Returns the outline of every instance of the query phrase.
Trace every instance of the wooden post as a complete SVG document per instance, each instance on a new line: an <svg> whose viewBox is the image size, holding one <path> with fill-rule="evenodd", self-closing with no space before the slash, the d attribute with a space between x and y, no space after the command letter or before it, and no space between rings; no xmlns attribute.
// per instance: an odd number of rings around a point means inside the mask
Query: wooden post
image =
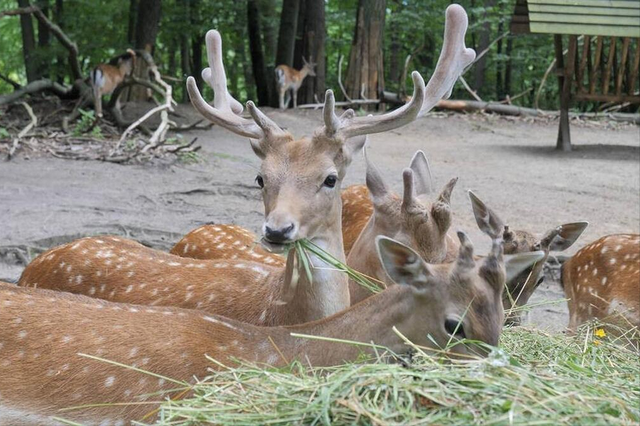
<svg viewBox="0 0 640 426"><path fill-rule="evenodd" d="M556 149L564 151L571 151L571 145L569 123L570 84L570 79L566 77L563 54L562 37L560 34L554 34L554 42L556 58L556 70L558 78L560 97L560 116L558 136ZM567 62L570 62L569 57Z"/></svg>

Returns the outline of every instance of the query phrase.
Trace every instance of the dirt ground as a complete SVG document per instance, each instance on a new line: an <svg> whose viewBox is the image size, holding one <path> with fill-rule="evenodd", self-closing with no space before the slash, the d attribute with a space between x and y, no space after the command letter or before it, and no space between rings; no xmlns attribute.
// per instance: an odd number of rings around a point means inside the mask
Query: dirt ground
<svg viewBox="0 0 640 426"><path fill-rule="evenodd" d="M573 122L571 131L575 150L569 154L554 151L557 124L554 120L534 122L495 116L434 114L397 131L370 137L369 153L388 180L399 191L401 183L401 173L416 150L423 149L430 160L436 186L442 186L455 175L460 178L452 200L456 215L454 227L466 230L471 235L479 254L487 250L490 241L476 229L465 190L472 189L514 229L528 229L538 235L562 223L587 220L591 224L569 254L602 235L624 232L640 233L640 139L637 125ZM257 231L263 218L260 195L254 180L259 163L246 140L215 127L206 131L189 132L184 138L198 137L204 162L192 165L174 164L127 166L105 163L19 156L10 162L0 162L0 279L17 280L30 254L83 236L104 233L125 235L160 249L169 249L184 233L206 222L235 223ZM534 297L533 303L548 302L534 308L529 317L531 324L559 331L567 324L567 312L558 283L547 280ZM268 109L269 116L298 136L309 135L321 121L320 111L281 112ZM356 158L347 176L346 184L364 182L364 164L362 158Z"/></svg>

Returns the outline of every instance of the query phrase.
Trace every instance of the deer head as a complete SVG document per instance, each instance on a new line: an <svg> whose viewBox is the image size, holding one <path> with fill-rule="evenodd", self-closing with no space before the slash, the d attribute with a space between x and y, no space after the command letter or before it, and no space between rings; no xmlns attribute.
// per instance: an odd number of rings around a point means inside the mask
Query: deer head
<svg viewBox="0 0 640 426"><path fill-rule="evenodd" d="M411 160L409 167L403 171L404 196L398 196L389 188L375 164L371 161L365 150L366 173L366 182L374 208L374 212L349 254L348 264L357 270L372 271L370 275L382 281L389 281L378 260L372 244L376 235L383 235L394 239L411 247L427 262L436 263L451 261L455 258L458 246L457 241L447 235L451 221L450 197L457 180L453 179L447 184L434 202L429 206L423 198L431 193L432 187L431 173L427 159L422 151L418 151ZM353 282L351 286L352 304L369 295L359 293L366 291Z"/></svg>
<svg viewBox="0 0 640 426"><path fill-rule="evenodd" d="M262 189L265 208L263 234L266 244L276 247L305 237L320 242L339 232L341 207L340 192L341 184L353 155L362 148L366 135L395 129L411 122L430 105L425 105L425 84L418 71L412 73L414 88L411 102L391 112L377 116L357 117L352 109L338 115L335 111L335 99L331 89L326 92L323 114L325 124L316 130L311 138L297 139L281 128L249 101L246 106L252 119L241 118L242 106L228 93L222 57L221 36L216 30L207 32L206 41L209 65L202 73L203 78L214 90L213 107L202 98L192 76L187 79L187 89L193 105L205 118L238 135L250 138L253 150L263 161L256 181ZM464 49L463 40L467 25L466 14L462 8L450 6L447 10L445 37L452 40L445 44L447 51L442 54L433 77L429 83L429 96L436 97L449 91L459 74L451 77L445 67L450 67L453 73L459 73L468 63L470 49ZM462 50L456 44L462 42Z"/></svg>
<svg viewBox="0 0 640 426"><path fill-rule="evenodd" d="M496 346L505 319L502 303L502 292L507 277L518 273L534 262L542 258L543 252L526 253L504 260L502 242L502 222L494 212L489 209L476 197L470 194L477 223L482 231L492 238L492 247L488 256L480 259L475 259L473 244L464 232L457 233L460 245L454 262L446 264L431 264L426 262L412 249L386 237L380 236L376 239L381 262L390 278L397 284L413 286L421 295L423 307L417 318L411 319L415 327L414 333L408 326L407 336L411 335L414 343L421 345L432 346L428 337L420 334L420 327L424 331L424 324L428 322L432 340L440 344L465 338L484 342ZM480 354L485 353L484 348L471 345L473 351ZM458 351L466 353L467 349L459 347Z"/></svg>
<svg viewBox="0 0 640 426"><path fill-rule="evenodd" d="M544 280L543 267L551 251L563 251L572 246L588 226L588 222L575 222L561 225L547 232L542 238L538 239L527 231L512 230L506 225L503 236L505 243L505 253L509 254L524 253L540 250L544 251L544 258L531 267L526 269L512 279L507 282L507 286L504 296L504 307L507 314L507 325L519 325L522 321L522 316L520 312L511 310L525 306L534 292Z"/></svg>
<svg viewBox="0 0 640 426"><path fill-rule="evenodd" d="M316 76L315 72L315 68L317 64L311 61L308 62L304 57L302 57L303 63L303 67L300 71L305 71L308 76Z"/></svg>

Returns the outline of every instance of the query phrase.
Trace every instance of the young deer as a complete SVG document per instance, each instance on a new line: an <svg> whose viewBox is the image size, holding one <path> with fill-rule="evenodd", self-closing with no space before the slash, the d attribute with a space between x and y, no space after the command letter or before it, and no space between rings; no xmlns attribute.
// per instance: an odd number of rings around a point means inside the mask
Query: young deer
<svg viewBox="0 0 640 426"><path fill-rule="evenodd" d="M431 192L431 175L426 157L422 151L418 151L411 160L410 167L403 171L404 192L402 198L395 194L386 184L376 166L370 161L365 150L366 172L366 185L372 200L373 211L346 259L349 266L379 281L390 283L376 254L374 241L378 234L393 238L406 244L419 253L424 260L430 263L448 263L455 259L458 248L457 238L449 234L452 215L450 203L451 194L457 182L457 178L451 180L444 188L436 200L428 207L418 198ZM355 282L351 281L350 286L351 303L354 304L372 295L370 291Z"/></svg>
<svg viewBox="0 0 640 426"><path fill-rule="evenodd" d="M575 331L581 324L595 318L612 323L625 329L633 327L640 331L640 234L618 234L603 237L582 248L562 266L562 285L567 298L570 316L569 329Z"/></svg>
<svg viewBox="0 0 640 426"><path fill-rule="evenodd" d="M181 258L146 248L138 244L115 238L97 237L75 242L43 254L25 269L19 285L51 288L106 298L115 301L197 308L260 325L299 323L325 317L349 306L348 280L344 274L335 270L313 268L311 280L298 272L291 251L286 269L242 261L207 261ZM263 162L256 182L262 187L265 207L264 243L276 248L306 237L344 263L340 218L340 185L353 154L362 148L364 135L394 129L413 121L420 111L428 110L448 91L455 80L449 73L458 75L473 56L463 46L445 42L446 51L441 57L427 90L430 104L425 103L425 85L419 73L413 72L414 94L411 102L392 112L378 116L356 117L351 109L339 117L335 115L333 92L327 91L324 112L324 126L317 130L312 138L296 140L257 109L252 102L246 103L253 120L245 119L233 112L240 105L228 94L222 59L220 34L210 30L206 38L210 67L203 72L203 77L215 90L214 108L202 98L192 77L188 79L187 86L193 105L205 118L237 134L251 138L251 146ZM467 25L466 14L458 5L447 9L445 40L462 40ZM310 257L314 265L322 265L322 260ZM292 302L284 307L279 301Z"/></svg>
<svg viewBox="0 0 640 426"><path fill-rule="evenodd" d="M102 117L102 96L110 94L124 81L125 77L131 75L135 66L136 54L132 49L127 49L126 53L113 59L107 64L100 64L92 70L90 78L93 91L96 117ZM116 108L119 108L119 99L116 102Z"/></svg>
<svg viewBox="0 0 640 426"><path fill-rule="evenodd" d="M462 339L497 345L503 322L501 294L506 279L500 234L495 228L499 221L490 220L484 225L494 230L491 254L479 263L474 260L472 244L463 232L458 233L461 245L456 262L430 266L409 248L384 236L377 239L381 261L390 277L398 284L344 311L322 320L291 327L258 327L200 311L121 304L65 293L0 284L0 352L0 424L51 424L53 415L81 423L125 425L134 420L152 422L157 401L167 397L178 398L185 395L183 383L201 378L219 366L207 360L207 355L227 365L234 365L236 360L279 366L296 360L316 366L328 366L356 360L363 352L372 356L377 353L372 344L384 346L400 356L411 349L399 333L417 345L464 356L486 354L488 348ZM294 334L312 335L361 342L362 346L304 338ZM81 353L147 371L152 375L86 357ZM521 268L543 255L528 253L520 263ZM58 411L69 407L78 407L68 411Z"/></svg>
<svg viewBox="0 0 640 426"><path fill-rule="evenodd" d="M588 222L574 222L560 225L544 234L542 238L538 239L527 231L512 231L505 225L504 239L505 243L504 248L505 254L515 254L541 250L544 254L543 260L524 270L512 280L507 282L506 290L503 295L503 303L506 315L506 325L520 325L522 321L522 309L528 302L531 296L544 280L543 267L551 252L558 252L566 250L573 245L588 226Z"/></svg>
<svg viewBox="0 0 640 426"><path fill-rule="evenodd" d="M297 108L297 93L303 82L307 76L315 76L315 63L309 62L303 57L303 67L301 70L297 70L287 65L280 65L275 68L276 87L277 87L279 98L279 106L281 110L285 110L290 102L289 91L292 93L294 108ZM285 96L287 97L285 101Z"/></svg>

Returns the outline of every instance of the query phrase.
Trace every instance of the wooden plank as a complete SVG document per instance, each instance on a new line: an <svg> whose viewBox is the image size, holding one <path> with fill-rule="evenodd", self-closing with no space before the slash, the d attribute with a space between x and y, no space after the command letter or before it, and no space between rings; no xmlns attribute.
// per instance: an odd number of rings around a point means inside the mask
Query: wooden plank
<svg viewBox="0 0 640 426"><path fill-rule="evenodd" d="M621 0L527 0L529 7L535 4L545 4L567 6L605 7L618 8L627 9L640 9L640 5L637 1Z"/></svg>
<svg viewBox="0 0 640 426"><path fill-rule="evenodd" d="M636 94L635 93L635 86L638 79L638 76L640 64L640 40L636 40L636 47L634 57L632 70L630 76L630 81L628 94L632 95Z"/></svg>
<svg viewBox="0 0 640 426"><path fill-rule="evenodd" d="M577 94L574 96L575 100L581 101L604 102L628 102L632 104L640 104L640 95L619 95L621 96L614 95L592 94L584 93L582 94Z"/></svg>
<svg viewBox="0 0 640 426"><path fill-rule="evenodd" d="M558 34L573 35L589 35L596 36L600 35L618 37L629 37L636 38L640 37L640 31L637 27L623 26L595 25L576 24L566 23L550 23L530 22L530 28L532 33Z"/></svg>
<svg viewBox="0 0 640 426"><path fill-rule="evenodd" d="M601 57L603 42L603 37L598 35L596 42L596 48L594 57L594 61L591 72L589 78L589 94L595 94L595 89L597 76L600 65Z"/></svg>
<svg viewBox="0 0 640 426"><path fill-rule="evenodd" d="M527 23L527 25L530 21L529 17L527 16L520 16L514 15L511 22L514 23Z"/></svg>
<svg viewBox="0 0 640 426"><path fill-rule="evenodd" d="M579 94L584 91L583 85L584 73L587 63L589 57L590 41L590 36L585 36L583 42L583 46L579 65L577 68L576 76L577 86L577 90Z"/></svg>
<svg viewBox="0 0 640 426"><path fill-rule="evenodd" d="M543 13L530 11L529 16L529 20L532 22L559 23L565 23L591 25L598 24L616 26L620 25L623 26L636 27L640 34L640 22L639 17L631 16L614 16L566 14Z"/></svg>
<svg viewBox="0 0 640 426"><path fill-rule="evenodd" d="M623 40L622 50L620 62L620 65L617 71L617 76L615 86L615 91L617 96L620 96L622 92L622 86L624 75L626 71L626 65L628 54L630 39L626 36Z"/></svg>
<svg viewBox="0 0 640 426"><path fill-rule="evenodd" d="M510 28L510 32L514 34L528 34L530 33L530 29L528 24L515 23L511 23Z"/></svg>
<svg viewBox="0 0 640 426"><path fill-rule="evenodd" d="M532 12L540 12L553 13L559 15L572 14L593 15L616 16L632 16L640 14L640 8L636 10L630 9L614 8L606 6L598 7L556 5L544 4L530 4L528 9ZM519 10L522 15L522 9L520 9L516 5L516 13Z"/></svg>
<svg viewBox="0 0 640 426"><path fill-rule="evenodd" d="M607 95L609 90L609 86L611 71L615 60L616 38L611 36L610 41L609 52L606 67L604 71L603 79L602 94Z"/></svg>

